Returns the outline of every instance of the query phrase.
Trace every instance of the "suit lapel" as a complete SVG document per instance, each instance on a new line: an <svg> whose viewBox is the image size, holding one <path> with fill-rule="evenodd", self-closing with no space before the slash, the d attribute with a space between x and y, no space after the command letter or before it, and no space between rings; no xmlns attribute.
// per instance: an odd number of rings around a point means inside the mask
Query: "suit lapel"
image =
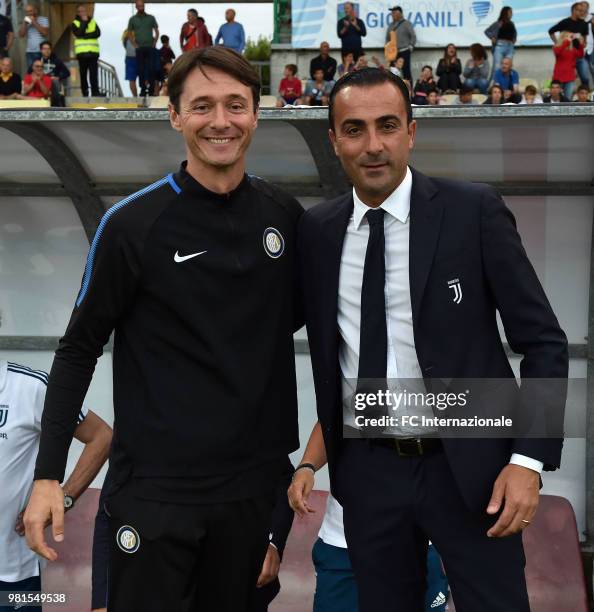
<svg viewBox="0 0 594 612"><path fill-rule="evenodd" d="M324 241L323 260L319 262L320 266L320 295L324 296L321 303L320 318L322 341L321 346L329 351L325 356L328 366L334 370L338 361L338 339L337 316L340 265L344 240L349 220L353 210L353 202L352 193L348 193L338 203L322 224L322 240Z"/></svg>
<svg viewBox="0 0 594 612"><path fill-rule="evenodd" d="M429 178L411 168L413 179L411 197L409 250L409 272L413 325L416 330L423 295L433 261L439 235L443 210L443 204L435 197L437 189Z"/></svg>

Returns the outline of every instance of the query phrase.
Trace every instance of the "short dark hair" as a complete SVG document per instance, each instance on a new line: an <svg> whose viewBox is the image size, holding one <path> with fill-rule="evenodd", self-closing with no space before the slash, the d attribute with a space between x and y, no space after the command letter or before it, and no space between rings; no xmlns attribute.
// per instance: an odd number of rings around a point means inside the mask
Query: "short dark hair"
<svg viewBox="0 0 594 612"><path fill-rule="evenodd" d="M459 90L459 95L466 95L470 93L471 94L473 93L474 89L468 85L464 84L463 83Z"/></svg>
<svg viewBox="0 0 594 612"><path fill-rule="evenodd" d="M334 131L334 109L335 99L339 92L347 87L369 87L389 83L393 84L401 94L404 101L407 117L407 124L413 120L409 89L401 78L395 75L390 70L381 70L374 67L370 67L347 73L338 80L331 91L328 104L329 108L329 117L330 129Z"/></svg>
<svg viewBox="0 0 594 612"><path fill-rule="evenodd" d="M195 68L199 68L204 74L204 68L208 67L217 69L229 75L251 89L255 111L259 105L261 82L257 72L244 56L228 48L221 46L211 46L206 48L190 50L182 54L174 63L168 78L168 92L170 101L176 111L179 112L179 102L186 78Z"/></svg>
<svg viewBox="0 0 594 612"><path fill-rule="evenodd" d="M192 13L195 17L198 17L198 13L196 9L192 8L191 8L187 10L188 13Z"/></svg>
<svg viewBox="0 0 594 612"><path fill-rule="evenodd" d="M562 85L561 81L557 79L553 79L551 82L551 86L554 85L560 85L558 86L562 87Z"/></svg>
<svg viewBox="0 0 594 612"><path fill-rule="evenodd" d="M40 50L45 45L49 45L50 49L54 48L49 40L43 40L40 44L39 46Z"/></svg>
<svg viewBox="0 0 594 612"><path fill-rule="evenodd" d="M289 69L294 77L297 74L298 68L296 64L287 64L286 66L285 64L285 69Z"/></svg>
<svg viewBox="0 0 594 612"><path fill-rule="evenodd" d="M581 84L577 89L578 93L580 91L585 91L589 93L590 91L588 86L586 85Z"/></svg>
<svg viewBox="0 0 594 612"><path fill-rule="evenodd" d="M573 12L577 8L583 3L580 1L576 2L574 2L571 6L571 12Z"/></svg>
<svg viewBox="0 0 594 612"><path fill-rule="evenodd" d="M537 95L537 88L533 85L530 84L525 87L524 93L527 94Z"/></svg>
<svg viewBox="0 0 594 612"><path fill-rule="evenodd" d="M426 69L428 69L432 71L433 70L432 66L428 65L424 65L422 68L422 71Z"/></svg>
<svg viewBox="0 0 594 612"><path fill-rule="evenodd" d="M482 44L478 43L475 43L470 46L469 50L472 58L475 59L479 59L487 60L487 54L486 50Z"/></svg>
<svg viewBox="0 0 594 612"><path fill-rule="evenodd" d="M165 35L161 35L160 39L161 43L169 43L169 36L164 34Z"/></svg>

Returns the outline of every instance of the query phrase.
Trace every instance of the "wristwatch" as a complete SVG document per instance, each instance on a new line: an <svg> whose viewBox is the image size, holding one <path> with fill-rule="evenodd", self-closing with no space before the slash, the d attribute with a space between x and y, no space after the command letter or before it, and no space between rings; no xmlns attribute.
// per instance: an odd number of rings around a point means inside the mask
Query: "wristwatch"
<svg viewBox="0 0 594 612"><path fill-rule="evenodd" d="M64 510L67 511L71 509L74 505L75 501L73 497L65 493L64 494Z"/></svg>

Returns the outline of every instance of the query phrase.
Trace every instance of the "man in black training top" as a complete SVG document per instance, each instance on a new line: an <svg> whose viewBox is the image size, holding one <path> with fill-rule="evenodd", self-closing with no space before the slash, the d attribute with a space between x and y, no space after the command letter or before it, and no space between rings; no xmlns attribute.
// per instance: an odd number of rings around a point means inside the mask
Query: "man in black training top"
<svg viewBox="0 0 594 612"><path fill-rule="evenodd" d="M54 537L59 543L64 537L61 482L76 418L101 350L115 329L113 356L115 431L111 461L114 483L106 501L111 543L108 608L110 612L159 611L243 612L249 608L267 549L276 488L288 454L298 448L296 385L292 334L295 326L293 274L296 223L302 211L298 202L262 180L245 174L245 154L257 124L260 82L249 62L233 51L218 46L187 52L177 60L169 78L171 125L185 137L187 159L178 170L113 206L103 217L92 244L73 314L55 357L48 386L34 488L25 519L29 544L38 553L53 561L58 555L43 539L43 521L52 516Z"/></svg>

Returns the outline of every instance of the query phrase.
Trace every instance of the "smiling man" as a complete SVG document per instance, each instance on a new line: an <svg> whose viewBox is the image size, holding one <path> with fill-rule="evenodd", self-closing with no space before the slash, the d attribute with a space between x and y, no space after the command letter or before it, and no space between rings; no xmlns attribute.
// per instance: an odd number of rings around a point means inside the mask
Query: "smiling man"
<svg viewBox="0 0 594 612"><path fill-rule="evenodd" d="M298 448L295 366L292 334L295 322L293 277L295 228L302 209L296 201L267 183L245 173L245 156L257 124L260 81L250 64L237 53L219 46L185 53L176 62L169 78L171 126L184 137L187 159L178 170L113 206L103 218L93 241L71 321L57 351L48 384L34 489L25 519L28 541L34 550L53 561L58 553L44 541L43 523L52 514L56 541L63 541L61 481L76 419L101 350L115 329L113 361L115 432L111 462L114 484L105 503L111 534L108 609L112 612L168 611L241 612L249 608L269 545L269 530L276 489L289 453Z"/></svg>
<svg viewBox="0 0 594 612"><path fill-rule="evenodd" d="M540 471L559 468L562 442L559 438L484 438L484 431L469 439L442 436L434 429L396 425L388 432L358 432L350 401L356 389L374 387L376 393L399 380L422 387L447 379L514 379L497 327L498 310L512 351L522 354L521 379L566 379L568 364L567 341L523 248L512 215L498 194L486 185L428 177L408 166L417 131L405 82L388 71L366 68L339 79L329 98L330 141L354 187L351 192L308 210L300 220L298 251L319 418L329 466L332 494L343 507L346 540L358 587L360 612L423 612L427 548L429 538L441 555L458 612L529 612L521 531L532 522L538 503ZM531 385L522 385L513 398L540 417L543 403L529 402ZM550 409L562 417L565 398L558 395Z"/></svg>

